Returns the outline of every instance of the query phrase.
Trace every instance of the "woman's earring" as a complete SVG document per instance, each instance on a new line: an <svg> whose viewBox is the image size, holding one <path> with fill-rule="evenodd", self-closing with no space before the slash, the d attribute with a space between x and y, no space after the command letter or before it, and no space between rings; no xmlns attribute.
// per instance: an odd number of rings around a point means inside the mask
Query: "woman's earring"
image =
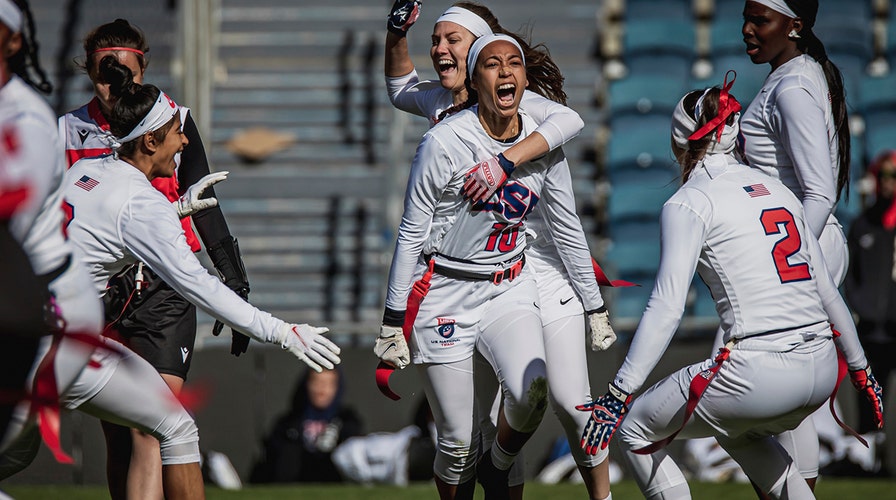
<svg viewBox="0 0 896 500"><path fill-rule="evenodd" d="M791 39L792 39L796 40L801 38L798 32L794 29L793 29L788 33L788 37Z"/></svg>

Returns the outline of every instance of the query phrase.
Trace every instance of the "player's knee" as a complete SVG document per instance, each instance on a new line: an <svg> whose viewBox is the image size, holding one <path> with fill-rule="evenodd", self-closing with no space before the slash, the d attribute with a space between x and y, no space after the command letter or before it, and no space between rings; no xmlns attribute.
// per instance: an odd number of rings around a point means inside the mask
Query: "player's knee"
<svg viewBox="0 0 896 500"><path fill-rule="evenodd" d="M198 462L200 458L198 429L194 421L184 409L166 420L166 425L158 430L158 438L160 442L160 449L163 465L171 465Z"/></svg>
<svg viewBox="0 0 896 500"><path fill-rule="evenodd" d="M448 484L459 484L473 477L476 468L474 468L476 456L474 452L474 448L471 443L459 440L445 439L440 438L438 441L438 448L434 465L434 471L435 475Z"/></svg>
<svg viewBox="0 0 896 500"><path fill-rule="evenodd" d="M546 377L542 376L535 376L530 382L523 393L519 396L505 395L504 404L504 413L510 427L517 431L525 433L532 432L536 429L542 420L547 406L548 394Z"/></svg>

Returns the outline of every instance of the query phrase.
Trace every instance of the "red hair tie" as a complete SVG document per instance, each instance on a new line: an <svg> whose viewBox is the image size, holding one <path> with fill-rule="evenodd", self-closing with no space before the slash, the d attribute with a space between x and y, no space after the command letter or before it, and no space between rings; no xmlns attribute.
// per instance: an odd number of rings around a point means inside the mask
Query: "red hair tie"
<svg viewBox="0 0 896 500"><path fill-rule="evenodd" d="M127 47L105 47L107 48L102 48L92 51L91 55L101 52L112 51L123 51L132 52L140 55L141 56L145 55L144 51L138 49Z"/></svg>
<svg viewBox="0 0 896 500"><path fill-rule="evenodd" d="M729 92L736 78L736 71L730 70L726 73L720 93L719 102L719 114L687 138L690 140L698 140L704 137L715 129L717 143L721 138L725 124L730 115L741 110L741 104L737 101L735 97L730 95ZM728 82L728 73L733 73L732 80Z"/></svg>

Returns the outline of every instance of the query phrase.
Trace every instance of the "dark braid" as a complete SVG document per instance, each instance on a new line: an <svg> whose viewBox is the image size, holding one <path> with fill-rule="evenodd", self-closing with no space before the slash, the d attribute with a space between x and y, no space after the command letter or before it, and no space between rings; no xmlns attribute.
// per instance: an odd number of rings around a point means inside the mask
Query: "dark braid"
<svg viewBox="0 0 896 500"><path fill-rule="evenodd" d="M36 31L33 16L27 0L14 0L15 4L19 7L22 12L24 20L22 31L22 49L8 59L10 70L17 75L35 89L45 94L51 94L53 87L40 64L38 55L39 47L36 37Z"/></svg>
<svg viewBox="0 0 896 500"><path fill-rule="evenodd" d="M473 90L469 84L467 84L468 99L463 102L452 106L440 112L435 122L439 122L452 115L470 107L478 102L478 94ZM466 78L465 83L469 82L469 78Z"/></svg>
<svg viewBox="0 0 896 500"><path fill-rule="evenodd" d="M828 100L830 103L837 137L838 159L837 189L836 198L839 202L841 192L846 188L848 197L851 146L845 88L840 70L828 57L823 43L812 30L817 17L818 7L818 0L785 0L785 2L803 22L803 29L799 32L800 37L797 41L798 49L814 58L822 67L829 90Z"/></svg>

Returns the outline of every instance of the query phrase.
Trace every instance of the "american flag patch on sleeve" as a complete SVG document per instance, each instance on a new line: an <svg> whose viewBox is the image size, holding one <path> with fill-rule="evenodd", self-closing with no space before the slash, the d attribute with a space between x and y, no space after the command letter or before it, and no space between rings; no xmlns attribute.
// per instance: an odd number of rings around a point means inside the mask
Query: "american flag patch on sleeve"
<svg viewBox="0 0 896 500"><path fill-rule="evenodd" d="M771 194L766 187L761 183L747 186L743 186L744 191L752 198L763 196Z"/></svg>
<svg viewBox="0 0 896 500"><path fill-rule="evenodd" d="M75 186L79 187L87 191L91 190L99 184L100 182L86 175L84 175L79 179L75 182Z"/></svg>

